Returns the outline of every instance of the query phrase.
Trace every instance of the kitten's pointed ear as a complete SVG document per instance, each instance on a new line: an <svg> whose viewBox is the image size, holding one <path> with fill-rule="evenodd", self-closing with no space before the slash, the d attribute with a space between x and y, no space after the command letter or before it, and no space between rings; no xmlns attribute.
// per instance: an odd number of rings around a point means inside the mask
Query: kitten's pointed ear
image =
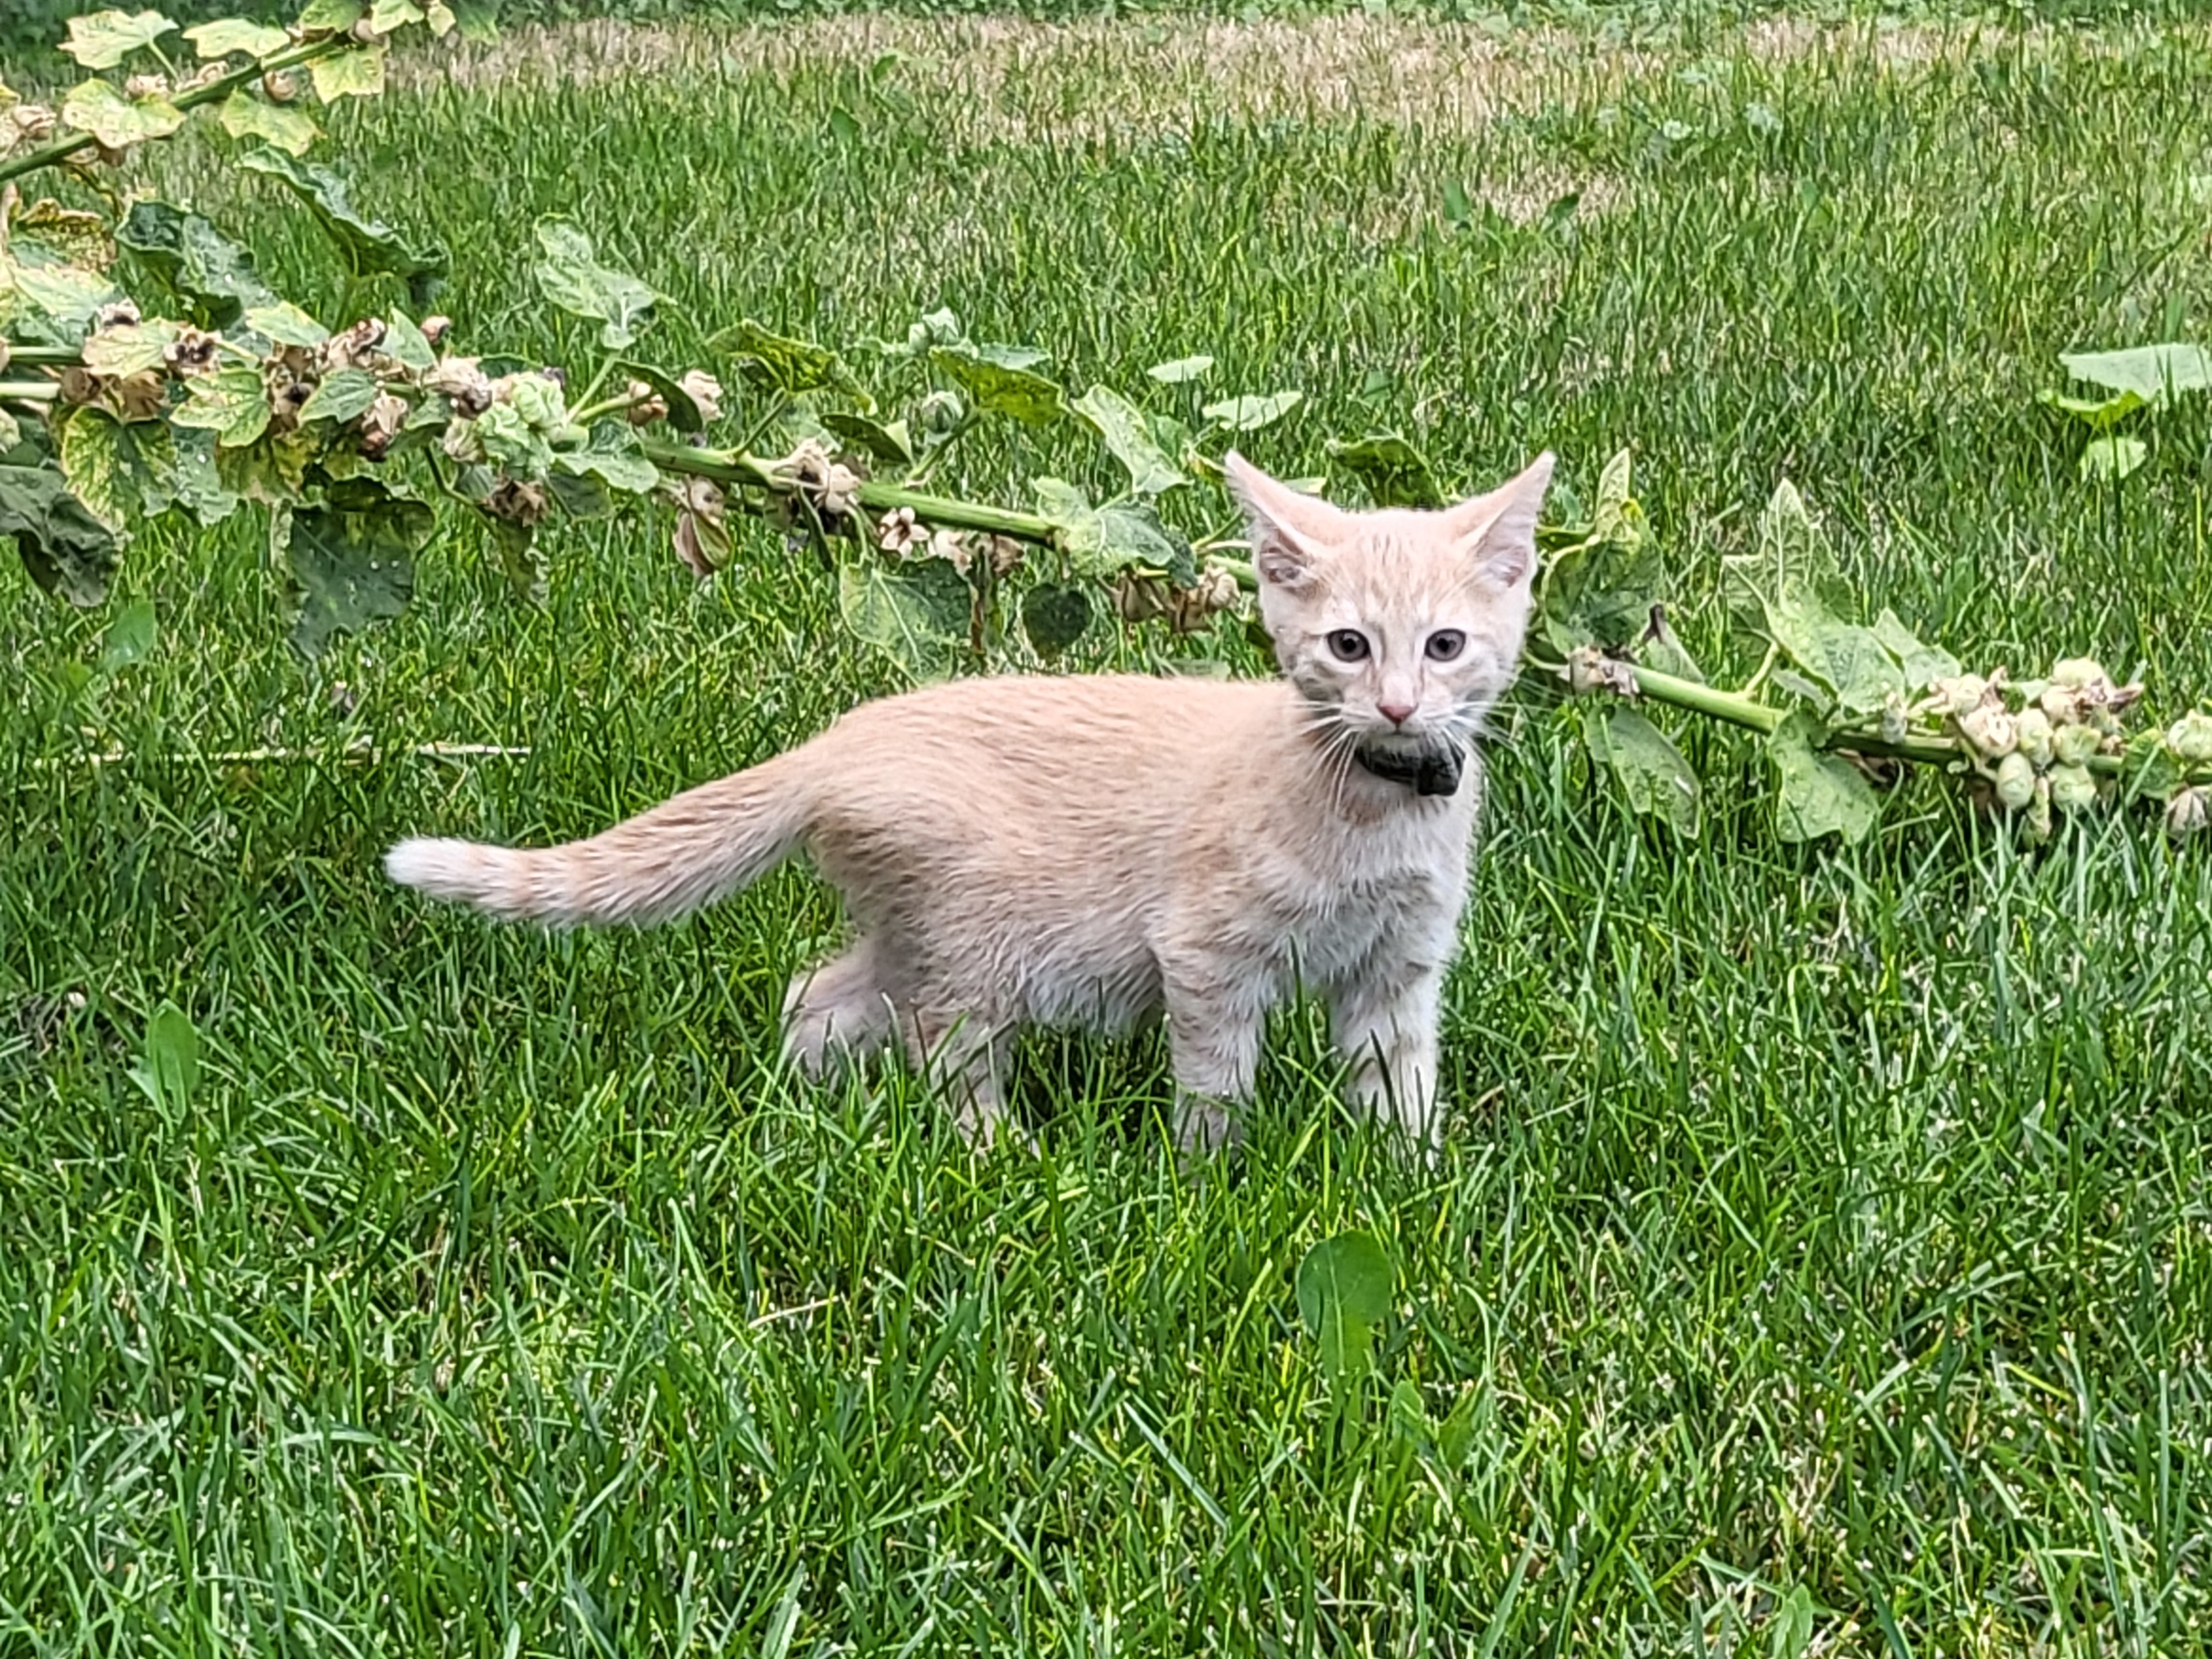
<svg viewBox="0 0 2212 1659"><path fill-rule="evenodd" d="M1296 592L1309 586L1330 547L1346 538L1347 514L1321 499L1300 494L1264 473L1233 450L1224 457L1224 467L1227 480L1249 519L1255 569L1263 582Z"/></svg>
<svg viewBox="0 0 2212 1659"><path fill-rule="evenodd" d="M1555 455L1546 450L1520 474L1493 490L1447 510L1451 533L1492 583L1505 589L1522 586L1532 579L1536 562L1534 536L1540 511L1555 464Z"/></svg>

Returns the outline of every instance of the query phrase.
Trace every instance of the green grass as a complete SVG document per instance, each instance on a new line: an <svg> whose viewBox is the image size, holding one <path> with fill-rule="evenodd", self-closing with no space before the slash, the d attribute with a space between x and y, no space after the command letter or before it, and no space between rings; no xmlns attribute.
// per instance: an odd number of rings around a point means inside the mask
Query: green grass
<svg viewBox="0 0 2212 1659"><path fill-rule="evenodd" d="M772 1064L781 981L836 925L829 896L799 871L663 933L550 939L428 908L380 881L377 855L402 833L567 837L793 742L893 679L842 641L820 576L768 544L702 589L642 521L555 538L544 608L518 608L471 534L427 555L411 616L306 668L284 650L280 586L250 533L135 547L121 587L159 612L151 659L100 672L102 616L65 612L0 568L0 1653L1769 1653L1802 1585L1821 1653L2188 1655L2212 1648L2212 861L2140 822L2100 821L2026 856L1931 784L1911 786L1866 849L1780 847L1748 753L1697 734L1716 809L1694 847L1639 825L1595 788L1566 721L1526 687L1496 749L1489 832L1446 1031L1458 1115L1445 1166L1418 1174L1335 1108L1313 1018L1280 1022L1243 1163L1185 1182L1165 1146L1163 1048L1040 1041L1022 1077L1043 1152L970 1163L935 1103L902 1079L817 1094ZM1884 69L1865 40L1778 53L1727 34L1633 62L1557 37L1510 72L1391 66L1410 35L1334 28L1207 67L1186 34L1127 26L1002 77L984 46L902 28L905 61L869 76L881 40L811 34L790 68L745 38L568 84L521 63L495 94L418 84L339 123L339 147L368 207L452 244L466 339L586 361L515 263L535 215L566 210L676 300L665 357L738 316L849 341L950 303L982 335L1044 343L1069 381L1141 389L1146 364L1202 349L1231 388L1303 387L1309 406L1255 447L1262 463L1305 471L1328 435L1401 422L1465 485L1556 445L1574 491L1629 441L1698 649L1718 651L1714 563L1785 474L1826 510L1863 592L1983 665L2085 651L2144 670L2169 714L2212 682L2206 416L2180 409L2116 496L2075 482L2073 437L2033 405L2059 349L2212 333L2199 35L1951 39ZM1292 1295L1303 1252L1353 1225L1382 1239L1400 1276L1375 1386L1337 1409ZM167 180L246 227L280 284L336 307L326 262L255 184L188 152ZM1108 463L1066 432L977 450L957 488L996 499L1035 466L1103 481ZM169 999L203 1034L204 1076L187 1103L132 1082L147 1020ZM528 744L515 761L337 763L355 734ZM1523 209L1579 188L1578 215L1452 230L1441 211L1449 179ZM1384 1403L1399 1382L1465 1431L1457 1459L1412 1451ZM1496 74L1517 94L1493 119L1420 104ZM311 758L234 766L191 757L270 743Z"/></svg>

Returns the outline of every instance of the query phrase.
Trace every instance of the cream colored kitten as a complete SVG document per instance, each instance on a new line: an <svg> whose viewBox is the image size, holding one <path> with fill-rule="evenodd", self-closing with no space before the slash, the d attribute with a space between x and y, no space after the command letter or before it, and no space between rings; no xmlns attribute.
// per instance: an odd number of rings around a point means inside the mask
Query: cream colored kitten
<svg viewBox="0 0 2212 1659"><path fill-rule="evenodd" d="M1024 1022L1122 1030L1165 1012L1178 1096L1177 1139L1188 1150L1214 1147L1237 1130L1223 1107L1250 1097L1267 1012L1301 983L1325 995L1359 1103L1384 1109L1431 1151L1437 1133L1438 994L1456 945L1481 780L1473 739L1515 674L1530 609L1536 517L1553 465L1548 452L1502 488L1444 511L1349 512L1293 491L1231 453L1227 474L1249 514L1261 608L1286 680L1249 684L1135 676L987 678L951 681L860 706L795 750L683 794L592 838L547 849L511 850L453 840L405 840L386 856L393 880L501 915L561 924L648 922L678 916L745 886L799 848L842 893L858 935L847 951L795 979L786 1000L786 1051L812 1074L832 1055L902 1042L914 1061L946 1066L971 1137L998 1126L1005 1042Z"/></svg>

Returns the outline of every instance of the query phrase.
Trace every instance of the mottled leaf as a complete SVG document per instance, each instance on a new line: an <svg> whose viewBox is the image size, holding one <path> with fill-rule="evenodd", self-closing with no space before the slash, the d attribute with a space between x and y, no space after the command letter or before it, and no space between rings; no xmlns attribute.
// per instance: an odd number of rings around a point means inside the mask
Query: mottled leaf
<svg viewBox="0 0 2212 1659"><path fill-rule="evenodd" d="M276 344L313 349L329 338L329 331L317 319L289 301L279 300L248 307L242 319L246 328Z"/></svg>
<svg viewBox="0 0 2212 1659"><path fill-rule="evenodd" d="M1819 751L1817 744L1823 730L1811 716L1799 713L1790 714L1764 744L1778 775L1778 832L1783 841L1801 843L1834 833L1848 844L1863 840L1874 828L1879 817L1879 804L1865 778L1846 761Z"/></svg>
<svg viewBox="0 0 2212 1659"><path fill-rule="evenodd" d="M223 447L250 445L265 431L271 417L264 385L259 370L243 365L222 368L210 374L195 376L189 381L189 395L170 417L177 426L212 431Z"/></svg>
<svg viewBox="0 0 2212 1659"><path fill-rule="evenodd" d="M242 88L227 98L217 112L220 123L230 136L238 139L257 138L294 157L304 155L320 134L320 128L310 116L295 106L279 105Z"/></svg>
<svg viewBox="0 0 2212 1659"><path fill-rule="evenodd" d="M808 341L777 334L749 318L714 336L714 348L726 350L737 359L740 372L750 384L786 397L797 397L828 387L843 391L872 407L873 404L836 351Z"/></svg>
<svg viewBox="0 0 2212 1659"><path fill-rule="evenodd" d="M166 511L176 498L177 460L169 428L164 422L123 423L100 409L85 407L71 410L59 424L56 455L70 489L90 512L122 541L129 529Z"/></svg>
<svg viewBox="0 0 2212 1659"><path fill-rule="evenodd" d="M312 36L349 30L364 17L366 11L365 0L307 0L296 20L296 26L303 34Z"/></svg>
<svg viewBox="0 0 2212 1659"><path fill-rule="evenodd" d="M259 279L250 252L222 235L206 218L163 202L147 200L134 203L117 230L118 240L161 276L183 302L192 321L204 329L227 329L238 321L246 307L273 303L276 297Z"/></svg>
<svg viewBox="0 0 2212 1659"><path fill-rule="evenodd" d="M17 259L28 263L67 265L104 272L116 258L116 247L102 214L65 208L50 198L18 209L7 226L7 248Z"/></svg>
<svg viewBox="0 0 2212 1659"><path fill-rule="evenodd" d="M599 264L590 238L573 222L557 217L541 220L535 231L543 256L533 268L540 289L551 303L577 316L601 322L600 342L611 349L626 347L652 321L657 296L648 286L629 273Z"/></svg>
<svg viewBox="0 0 2212 1659"><path fill-rule="evenodd" d="M122 323L86 337L81 350L85 366L100 374L120 378L162 366L168 349L176 343L181 332L179 325L155 318L139 324Z"/></svg>
<svg viewBox="0 0 2212 1659"><path fill-rule="evenodd" d="M1147 503L1111 505L1086 512L1075 518L1062 532L1062 545L1073 568L1096 577L1109 577L1129 565L1166 574L1177 586L1188 589L1196 585L1197 573L1192 550L1179 532L1163 523Z"/></svg>
<svg viewBox="0 0 2212 1659"><path fill-rule="evenodd" d="M1327 448L1333 462L1358 480L1377 507L1436 508L1445 503L1427 459L1401 434L1380 433L1347 442L1331 441Z"/></svg>
<svg viewBox="0 0 2212 1659"><path fill-rule="evenodd" d="M0 283L11 283L16 295L72 343L102 307L121 298L119 289L102 273L71 265L16 264L12 270L0 263Z"/></svg>
<svg viewBox="0 0 2212 1659"><path fill-rule="evenodd" d="M295 429L285 432L266 432L248 445L218 447L216 457L217 476L222 487L240 498L274 507L288 505L303 493L307 469L316 459L319 447L313 433Z"/></svg>
<svg viewBox="0 0 2212 1659"><path fill-rule="evenodd" d="M1024 597L1020 612L1025 635L1040 656L1049 661L1077 643L1090 627L1093 616L1093 606L1088 591L1076 585L1048 584L1030 589Z"/></svg>
<svg viewBox="0 0 2212 1659"><path fill-rule="evenodd" d="M380 349L405 368L419 374L434 368L438 356L416 324L403 311L394 310L388 318L386 333Z"/></svg>
<svg viewBox="0 0 2212 1659"><path fill-rule="evenodd" d="M164 97L128 98L107 81L95 78L79 84L67 94L60 109L64 123L75 131L91 133L110 149L121 149L137 143L166 137L182 126L185 115Z"/></svg>
<svg viewBox="0 0 2212 1659"><path fill-rule="evenodd" d="M1293 389L1262 395L1246 395L1206 405L1201 411L1205 417L1234 432L1250 433L1273 424L1296 409L1304 400L1304 394Z"/></svg>
<svg viewBox="0 0 2212 1659"><path fill-rule="evenodd" d="M1143 411L1121 394L1104 386L1092 386L1073 409L1098 432L1108 448L1129 472L1135 494L1146 496L1157 495L1188 481L1183 473L1154 442Z"/></svg>
<svg viewBox="0 0 2212 1659"><path fill-rule="evenodd" d="M839 570L839 607L846 625L856 637L890 655L918 679L935 678L945 672L968 637L975 596L964 577L948 562L933 557L893 567L872 557L841 563Z"/></svg>
<svg viewBox="0 0 2212 1659"><path fill-rule="evenodd" d="M341 368L325 375L299 413L301 422L327 421L340 423L354 420L365 412L380 395L380 387L374 375L358 368Z"/></svg>
<svg viewBox="0 0 2212 1659"><path fill-rule="evenodd" d="M2100 398L2082 398L2048 390L2039 394L2040 401L2101 431L2147 404L2144 397L2132 390L2118 391Z"/></svg>
<svg viewBox="0 0 2212 1659"><path fill-rule="evenodd" d="M1064 392L1059 384L1029 369L990 361L968 347L940 346L931 349L931 362L966 392L978 409L1004 414L1024 422L1043 424L1059 418L1066 410Z"/></svg>
<svg viewBox="0 0 2212 1659"><path fill-rule="evenodd" d="M1661 818L1680 835L1693 839L1699 831L1699 787L1696 775L1673 741L1641 714L1618 702L1588 702L1583 708L1585 739L1595 761L1610 769L1627 804L1636 811Z"/></svg>
<svg viewBox="0 0 2212 1659"><path fill-rule="evenodd" d="M118 9L106 9L69 19L66 39L57 48L88 70L115 68L129 53L144 48L177 28L175 22L151 9L128 14Z"/></svg>
<svg viewBox="0 0 2212 1659"><path fill-rule="evenodd" d="M895 466L909 466L915 459L905 421L881 424L866 416L844 411L832 411L823 416L823 425L847 445Z"/></svg>
<svg viewBox="0 0 2212 1659"><path fill-rule="evenodd" d="M317 656L338 633L361 630L403 613L412 594L415 552L429 539L436 520L428 504L398 496L380 483L358 477L330 485L323 504L279 512L271 532L288 556L301 610L290 638L303 655Z"/></svg>
<svg viewBox="0 0 2212 1659"><path fill-rule="evenodd" d="M1905 673L1874 629L1836 618L1809 588L1793 581L1787 584L1765 609L1769 633L1803 672L1814 677L1832 694L1843 709L1855 715L1881 710L1893 694L1900 696L1907 690Z"/></svg>
<svg viewBox="0 0 2212 1659"><path fill-rule="evenodd" d="M661 476L653 464L642 454L627 428L603 422L593 431L591 446L582 450L560 453L554 457L556 468L574 477L593 476L614 490L635 495L648 493L659 484Z"/></svg>

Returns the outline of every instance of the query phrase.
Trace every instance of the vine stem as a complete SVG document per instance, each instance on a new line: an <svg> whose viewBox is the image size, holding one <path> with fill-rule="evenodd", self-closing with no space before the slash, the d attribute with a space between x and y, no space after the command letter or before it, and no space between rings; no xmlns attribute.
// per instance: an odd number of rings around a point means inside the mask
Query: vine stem
<svg viewBox="0 0 2212 1659"><path fill-rule="evenodd" d="M859 484L854 494L860 504L878 513L909 508L917 520L943 527L994 534L1048 547L1057 544L1059 527L1042 517L974 504L868 480ZM767 462L740 451L714 451L645 439L641 446L647 457L665 471L785 493L792 488Z"/></svg>

